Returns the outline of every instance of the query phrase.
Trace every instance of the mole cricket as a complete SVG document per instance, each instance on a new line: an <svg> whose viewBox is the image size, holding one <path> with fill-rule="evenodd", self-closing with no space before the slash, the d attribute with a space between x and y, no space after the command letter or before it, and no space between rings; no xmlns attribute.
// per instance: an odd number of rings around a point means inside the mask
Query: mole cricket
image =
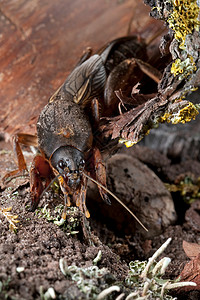
<svg viewBox="0 0 200 300"><path fill-rule="evenodd" d="M86 200L87 182L88 177L97 184L101 196L104 201L111 204L107 194L109 193L127 209L137 220L144 229L146 229L132 212L114 195L106 188L106 170L102 160L101 153L97 145L95 137L95 132L98 127L100 116L108 116L116 107L119 103L115 99L115 91L126 87L127 76L131 76L138 77L135 73L135 67L140 68L146 74L151 77L154 81L159 82L159 78L155 73L152 67L142 61L147 59L145 43L139 43L136 36L128 36L113 40L96 53L98 54L91 55L90 48L85 52L76 66L69 75L66 80L50 98L48 102L41 112L37 122L37 135L32 135L20 133L16 134L13 139L14 151L18 161L18 169L5 174L4 181L13 176L21 174L27 169L26 163L21 149L20 144L28 146L34 146L38 148L38 152L34 158L30 170L30 183L31 205L30 210L33 211L37 208L40 198L51 183L57 179L64 196L64 208L61 219L66 220L66 208L71 205L71 201L77 205L88 219L90 215L85 204Z"/></svg>

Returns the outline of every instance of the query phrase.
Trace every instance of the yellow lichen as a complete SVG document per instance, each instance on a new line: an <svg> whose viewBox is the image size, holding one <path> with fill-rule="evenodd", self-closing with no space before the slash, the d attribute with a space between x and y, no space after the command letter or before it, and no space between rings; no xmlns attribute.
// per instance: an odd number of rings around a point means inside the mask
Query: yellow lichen
<svg viewBox="0 0 200 300"><path fill-rule="evenodd" d="M123 144L121 143L126 144L124 145L128 148L131 147L136 144L141 140L142 140L142 139L144 135L148 135L150 133L150 129L147 128L149 128L148 126L144 126L143 134L141 134L141 135L137 141L133 141L122 138L119 139L119 143Z"/></svg>
<svg viewBox="0 0 200 300"><path fill-rule="evenodd" d="M181 59L176 59L175 62L172 63L171 72L175 76L179 74L183 74L179 76L180 81L183 77L186 77L195 72L197 68L194 61L192 56L188 56L187 60L181 61Z"/></svg>
<svg viewBox="0 0 200 300"><path fill-rule="evenodd" d="M128 140L121 138L119 139L119 143L122 143L120 144L124 143L127 148L132 147L135 143L136 145L136 143L129 140Z"/></svg>
<svg viewBox="0 0 200 300"><path fill-rule="evenodd" d="M194 30L199 30L199 27L200 23L198 19L199 12L199 8L197 4L197 1L193 0L174 0L172 1L173 7L173 11L168 19L169 26L175 33L174 32L175 39L176 39L180 42L179 48L184 49L185 47L185 39L187 34L191 34Z"/></svg>
<svg viewBox="0 0 200 300"><path fill-rule="evenodd" d="M173 10L168 19L169 26L174 32L174 37L178 41L180 50L185 50L185 44L187 34L192 34L194 30L199 31L199 27L200 23L198 18L199 16L199 8L197 4L197 1L193 0L173 0L172 2L173 6ZM187 57L183 62L179 58L174 61L171 68L171 73L175 76L180 74L179 78L180 80L187 77L197 70L196 66L192 56L187 53Z"/></svg>
<svg viewBox="0 0 200 300"><path fill-rule="evenodd" d="M192 119L196 119L195 118L199 113L197 108L193 103L189 102L189 104L175 113L173 112L166 112L161 118L160 122L166 122L174 124L190 122Z"/></svg>
<svg viewBox="0 0 200 300"><path fill-rule="evenodd" d="M185 202L190 204L200 197L200 178L198 178L196 179L187 175L179 180L175 184L171 184L167 183L165 185L167 189L171 192L180 192L180 194Z"/></svg>

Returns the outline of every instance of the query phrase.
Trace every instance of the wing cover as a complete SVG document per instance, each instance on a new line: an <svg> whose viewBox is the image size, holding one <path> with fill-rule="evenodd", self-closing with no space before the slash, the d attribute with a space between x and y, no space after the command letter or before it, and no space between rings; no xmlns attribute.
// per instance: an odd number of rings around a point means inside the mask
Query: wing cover
<svg viewBox="0 0 200 300"><path fill-rule="evenodd" d="M68 77L63 86L66 92L72 95L75 103L80 104L84 108L90 100L98 96L103 94L105 84L106 80L106 72L101 57L98 55L93 55L87 60L79 66L75 68L72 72Z"/></svg>

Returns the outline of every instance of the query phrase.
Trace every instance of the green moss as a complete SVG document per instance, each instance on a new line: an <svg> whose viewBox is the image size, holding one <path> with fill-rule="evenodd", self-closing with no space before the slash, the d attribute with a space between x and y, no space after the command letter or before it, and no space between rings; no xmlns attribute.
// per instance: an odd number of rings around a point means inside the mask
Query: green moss
<svg viewBox="0 0 200 300"><path fill-rule="evenodd" d="M9 285L11 281L11 278L9 277L8 276L7 280L4 280L0 281L0 299L10 299L12 300L13 298L9 296L8 297Z"/></svg>
<svg viewBox="0 0 200 300"><path fill-rule="evenodd" d="M98 294L102 291L101 290L108 287L107 278L109 274L110 274L106 268L99 268L98 266L80 267L73 265L68 266L65 261L64 259L60 259L60 268L62 272L66 277L74 282L77 286L80 291L85 295L84 299L97 299ZM113 282L114 278L114 276L112 280Z"/></svg>
<svg viewBox="0 0 200 300"><path fill-rule="evenodd" d="M67 278L75 283L80 291L85 294L84 298L79 299L89 299L106 300L117 299L118 296L121 299L150 299L154 300L159 299L173 300L177 299L168 294L170 289L186 286L196 286L196 284L192 282L180 282L177 280L163 279L166 269L171 261L170 258L165 257L157 262L156 260L164 251L171 241L170 237L153 255L148 261L138 261L138 260L130 262L130 270L125 282L117 282L115 278L104 268L98 268L97 266L83 267L79 267L74 265L68 266L65 259L61 258L59 263L61 271Z"/></svg>
<svg viewBox="0 0 200 300"><path fill-rule="evenodd" d="M79 233L78 227L79 228L80 223L79 210L77 207L68 207L67 209L65 222L60 222L61 217L64 206L63 204L58 205L53 209L51 209L47 204L42 208L38 208L36 211L38 218L44 218L53 223L59 226L62 226L62 228L66 233L68 235L73 235Z"/></svg>
<svg viewBox="0 0 200 300"><path fill-rule="evenodd" d="M169 290L175 288L188 285L195 286L196 284L192 282L179 282L179 279L175 280L165 279L163 278L166 270L168 266L171 261L171 259L167 257L162 258L160 261L156 262L156 260L163 252L171 241L170 237L154 254L148 261L134 261L130 263L130 270L126 281L127 285L131 287L133 291L132 292L133 299L157 299L174 300L177 298L174 298L168 294Z"/></svg>

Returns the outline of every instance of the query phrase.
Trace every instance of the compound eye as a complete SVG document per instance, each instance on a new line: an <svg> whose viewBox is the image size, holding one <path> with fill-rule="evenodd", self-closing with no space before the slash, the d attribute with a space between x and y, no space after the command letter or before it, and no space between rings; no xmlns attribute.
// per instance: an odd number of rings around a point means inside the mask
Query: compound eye
<svg viewBox="0 0 200 300"><path fill-rule="evenodd" d="M86 160L82 159L81 160L79 163L79 168L82 169L85 167L85 161Z"/></svg>
<svg viewBox="0 0 200 300"><path fill-rule="evenodd" d="M62 169L64 169L66 165L64 161L63 160L59 160L58 163L58 167Z"/></svg>

